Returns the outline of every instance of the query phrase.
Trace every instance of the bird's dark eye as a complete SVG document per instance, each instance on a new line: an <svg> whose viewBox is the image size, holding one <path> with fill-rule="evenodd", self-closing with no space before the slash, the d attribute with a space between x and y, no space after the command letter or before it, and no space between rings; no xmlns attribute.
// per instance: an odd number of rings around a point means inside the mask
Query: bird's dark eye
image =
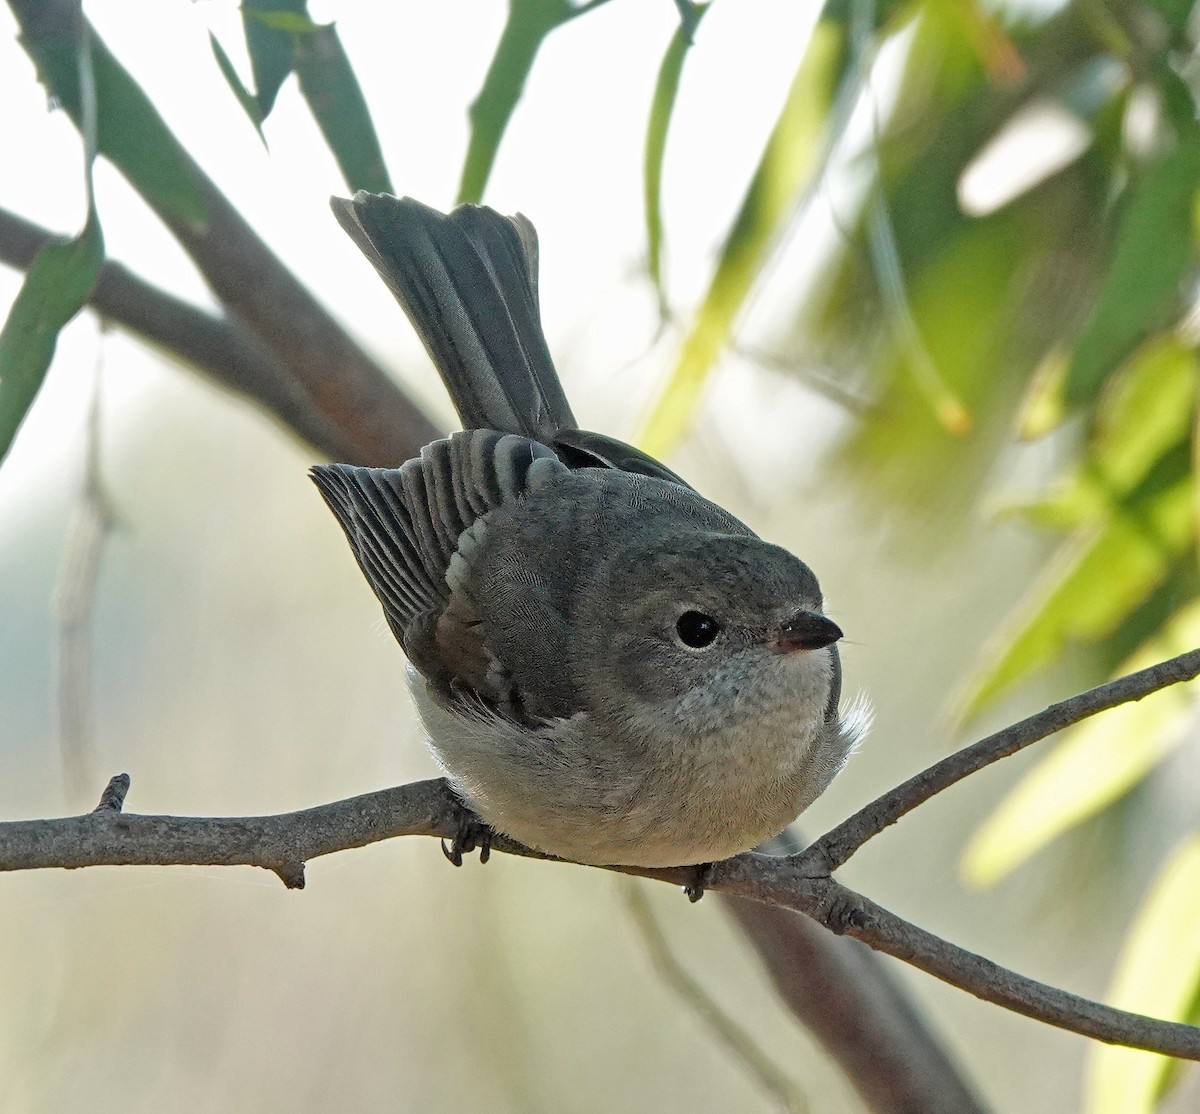
<svg viewBox="0 0 1200 1114"><path fill-rule="evenodd" d="M677 633L683 644L691 648L701 649L711 644L717 636L721 628L716 620L701 612L691 610L682 614L676 624Z"/></svg>

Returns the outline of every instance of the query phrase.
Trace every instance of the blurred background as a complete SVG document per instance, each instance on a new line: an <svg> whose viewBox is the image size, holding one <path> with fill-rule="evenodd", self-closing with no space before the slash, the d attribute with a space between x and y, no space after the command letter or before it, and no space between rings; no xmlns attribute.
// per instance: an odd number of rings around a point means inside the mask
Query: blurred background
<svg viewBox="0 0 1200 1114"><path fill-rule="evenodd" d="M552 350L581 424L636 441L818 572L845 643L846 692L868 694L877 723L844 772L800 824L812 836L964 742L1116 673L1196 646L1195 349L1197 134L1195 24L1189 4L850 0L830 5L500 2L136 5L88 0L86 17L180 142L282 260L443 429L454 415L401 311L328 214L327 196L382 179L346 136L375 136L394 190L446 210L462 197L528 215L541 233L541 303ZM252 869L107 869L6 875L0 934L0 1108L17 1111L124 1110L761 1111L778 1104L654 969L623 881L593 870L500 858L452 871L431 840L404 839L311 862L302 894ZM0 380L0 425L15 433L0 473L0 813L7 820L88 810L112 773L131 773L130 811L221 815L280 812L433 775L403 683L404 660L305 469L322 455L185 363L82 311L64 328L40 390ZM1200 1016L1200 771L1191 701L1178 691L1157 696L999 765L942 795L862 850L838 877L921 926L1044 981L1165 1017ZM1000 1010L893 964L966 1075L995 1111L1197 1110L1200 1080L1145 1054L1098 1052L1085 1041ZM863 1110L850 1084L777 1001L757 958L718 904L637 882L683 964L819 1112ZM69 94L38 84L26 1L0 9L0 209L74 237L92 204ZM108 257L197 306L220 308L108 133L103 104L93 197ZM265 66L270 48L328 41L331 21L369 110L327 137L316 86ZM24 267L0 268L0 307L20 306ZM147 165L170 162L132 115L115 131L147 140ZM51 305L67 282L25 287Z"/></svg>

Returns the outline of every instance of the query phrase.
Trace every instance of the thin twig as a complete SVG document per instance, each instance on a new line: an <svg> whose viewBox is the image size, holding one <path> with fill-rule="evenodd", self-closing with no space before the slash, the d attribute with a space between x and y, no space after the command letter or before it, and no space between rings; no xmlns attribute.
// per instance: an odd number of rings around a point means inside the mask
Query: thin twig
<svg viewBox="0 0 1200 1114"><path fill-rule="evenodd" d="M651 962L658 974L720 1043L736 1058L755 1081L783 1110L796 1114L806 1114L810 1106L801 1088L771 1061L751 1035L728 1015L676 957L639 884L626 879L622 892Z"/></svg>
<svg viewBox="0 0 1200 1114"><path fill-rule="evenodd" d="M54 647L55 728L58 739L65 789L69 803L81 802L95 781L92 741L91 688L92 643L91 619L104 545L113 523L109 502L100 477L100 409L104 336L98 337L98 351L86 428L83 486L71 515L53 599L55 624Z"/></svg>
<svg viewBox="0 0 1200 1114"><path fill-rule="evenodd" d="M1200 673L1200 648L1112 681L1058 703L950 755L864 807L814 843L801 857L806 862L830 873L846 862L859 847L922 803L966 777L991 764L1080 721L1127 702L1136 701L1168 686L1193 679Z"/></svg>
<svg viewBox="0 0 1200 1114"><path fill-rule="evenodd" d="M445 781L441 779L392 788L296 812L258 817L214 818L95 813L65 818L0 823L0 871L109 865L251 865L274 871L289 888L304 888L304 862L317 857L403 835L455 836L461 824L461 806ZM750 852L712 865L707 888L804 913L838 934L849 934L984 999L1085 1036L1188 1059L1200 1060L1200 1028L1152 1019L1108 1007L1020 976L917 928L845 888L810 863L799 869L804 856L780 858ZM687 886L695 882L695 868L613 867L620 872ZM491 850L545 859L550 857L497 835L491 842Z"/></svg>

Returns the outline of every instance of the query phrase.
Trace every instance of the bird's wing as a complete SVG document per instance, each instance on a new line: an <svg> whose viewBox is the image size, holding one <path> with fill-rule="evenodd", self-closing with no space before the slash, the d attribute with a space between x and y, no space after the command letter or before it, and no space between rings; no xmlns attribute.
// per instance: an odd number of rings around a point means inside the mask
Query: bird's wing
<svg viewBox="0 0 1200 1114"><path fill-rule="evenodd" d="M489 653L481 637L477 604L471 597L471 566L490 513L525 496L535 473L567 469L548 447L529 439L488 430L472 430L431 443L399 469L370 468L336 464L313 467L310 474L342 526L362 571L383 607L385 618L413 665L442 692L467 689L489 704L506 709L521 703L502 664Z"/></svg>

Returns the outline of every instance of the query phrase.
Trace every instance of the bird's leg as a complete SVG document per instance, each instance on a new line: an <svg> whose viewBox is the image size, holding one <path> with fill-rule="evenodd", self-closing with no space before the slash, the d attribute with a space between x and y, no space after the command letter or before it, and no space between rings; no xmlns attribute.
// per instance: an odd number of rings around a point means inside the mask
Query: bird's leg
<svg viewBox="0 0 1200 1114"><path fill-rule="evenodd" d="M683 889L690 902L695 903L703 897L715 874L715 863L709 862L696 865L690 868L692 875L690 880L684 885Z"/></svg>
<svg viewBox="0 0 1200 1114"><path fill-rule="evenodd" d="M455 867L462 866L464 854L470 854L478 847L480 854L480 863L486 863L490 856L491 842L494 834L492 828L483 821L464 803L455 796L456 832L449 844L445 839L440 840L443 854Z"/></svg>

